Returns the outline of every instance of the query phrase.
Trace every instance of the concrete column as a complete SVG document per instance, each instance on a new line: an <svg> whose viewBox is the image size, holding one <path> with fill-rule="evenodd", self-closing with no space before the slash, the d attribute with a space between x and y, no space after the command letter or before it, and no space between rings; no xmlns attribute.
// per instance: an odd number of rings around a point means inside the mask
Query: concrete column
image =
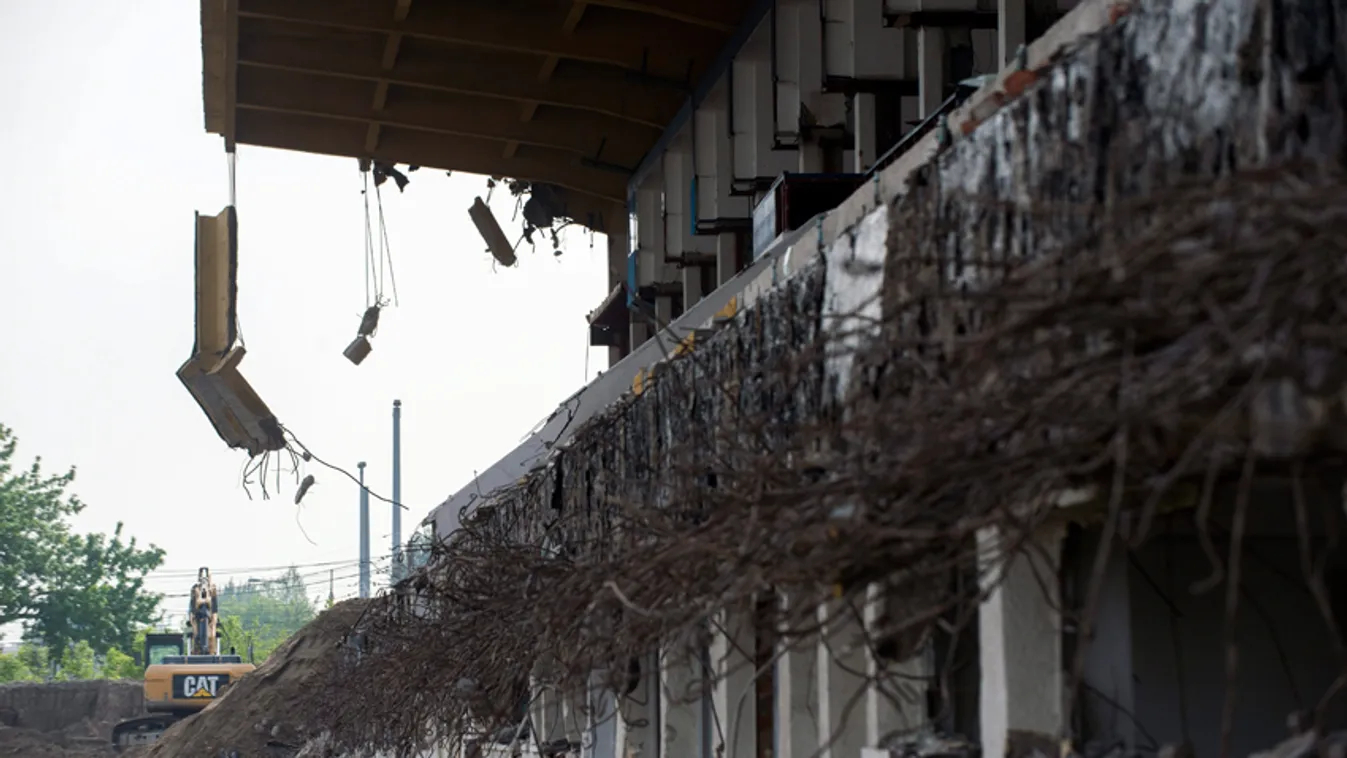
<svg viewBox="0 0 1347 758"><path fill-rule="evenodd" d="M692 235L691 226L694 222L690 199L693 179L695 172L690 134L675 140L663 157L663 173L665 228L665 251L667 256L679 256L688 250ZM690 126L684 130L690 132Z"/></svg>
<svg viewBox="0 0 1347 758"><path fill-rule="evenodd" d="M937 110L944 99L944 89L946 82L946 49L945 30L937 27L923 27L917 31L918 51L919 110L919 118L925 119Z"/></svg>
<svg viewBox="0 0 1347 758"><path fill-rule="evenodd" d="M844 105L828 101L840 101L842 97L823 95L822 86L825 73L822 44L823 24L817 0L778 0L778 5L789 5L796 18L794 44L797 50L795 80L799 96L799 103L808 109L816 121L823 124L831 124L840 121L841 111ZM800 145L798 170L806 173L823 172L825 162L822 147L813 141L802 141Z"/></svg>
<svg viewBox="0 0 1347 758"><path fill-rule="evenodd" d="M776 15L775 25L776 37L775 52L776 88L774 140L784 144L800 144L799 126L801 105L804 99L802 74L806 73L804 61L806 54L800 45L800 19L803 3L798 0L777 0L773 11Z"/></svg>
<svg viewBox="0 0 1347 758"><path fill-rule="evenodd" d="M1052 737L1060 735L1064 722L1061 620L1055 609L1060 607L1058 575L1063 527L1052 524L1033 536L1038 549L1024 549L1011 553L1015 547L1010 537L994 528L983 529L978 536L980 582L991 589L979 612L979 630L981 673L980 711L982 755L988 758L1004 755L1010 730L1033 732Z"/></svg>
<svg viewBox="0 0 1347 758"><path fill-rule="evenodd" d="M582 755L586 758L618 758L618 746L624 743L621 727L622 720L617 715L615 693L608 687L606 672L596 671L591 676L586 704L585 721L585 732L582 739Z"/></svg>
<svg viewBox="0 0 1347 758"><path fill-rule="evenodd" d="M850 170L861 174L870 168L878 157L876 127L875 96L871 94L856 94L852 100L852 113L854 138L853 145L853 164Z"/></svg>
<svg viewBox="0 0 1347 758"><path fill-rule="evenodd" d="M928 722L927 697L929 678L935 673L929 644L913 658L896 664L880 660L872 650L866 649L867 672L871 683L867 689L865 712L865 746L875 747L883 737L895 731L912 731L924 725ZM884 609L883 586L877 583L867 587L865 621L872 638ZM896 613L901 614L902 609L893 609Z"/></svg>
<svg viewBox="0 0 1347 758"><path fill-rule="evenodd" d="M660 665L660 696L661 757L666 758L702 758L701 662L686 649L679 647L662 651Z"/></svg>
<svg viewBox="0 0 1347 758"><path fill-rule="evenodd" d="M619 297L626 298L626 292L627 258L630 252L630 248L626 228L612 230L607 235L609 292L615 287L624 288ZM623 352L620 346L609 346L608 351L608 364L610 368L622 359Z"/></svg>
<svg viewBox="0 0 1347 758"><path fill-rule="evenodd" d="M869 666L863 625L857 609L842 601L832 601L818 606L818 618L824 632L817 646L817 672L819 739L819 758L851 758L858 755L867 742L866 706L869 688L866 677Z"/></svg>
<svg viewBox="0 0 1347 758"><path fill-rule="evenodd" d="M998 18L997 53L1001 69L1011 63L1020 45L1027 44L1027 0L998 0Z"/></svg>
<svg viewBox="0 0 1347 758"><path fill-rule="evenodd" d="M563 709L560 695L556 690L546 687L542 687L535 679L532 683L532 691L536 693L531 715L535 732L541 742L545 743L565 737L566 733L563 723Z"/></svg>
<svg viewBox="0 0 1347 758"><path fill-rule="evenodd" d="M1078 638L1077 645L1086 645L1083 678L1091 689L1106 696L1112 703L1079 687L1076 701L1083 706L1086 720L1086 733L1094 739L1108 741L1120 739L1130 747L1136 744L1135 722L1120 713L1136 713L1133 662L1132 620L1127 549L1121 539L1112 546L1101 584L1090 638ZM1081 594L1079 601L1083 605L1087 593L1095 555L1102 549L1097 532L1086 540L1080 553L1084 558L1075 569Z"/></svg>
<svg viewBox="0 0 1347 758"><path fill-rule="evenodd" d="M749 758L759 755L756 730L755 664L754 655L756 641L752 614L739 610L726 610L718 614L712 637L711 660L715 678L713 707L717 722L723 731L723 748L717 738L715 745L718 753L728 757L745 756Z"/></svg>
<svg viewBox="0 0 1347 758"><path fill-rule="evenodd" d="M773 87L771 61L771 22L764 19L735 60L732 71L734 112L733 169L734 177L743 180L774 177L787 170L794 170L794 154L789 151L773 151L776 125L773 108ZM795 122L792 116L786 128L793 131ZM778 50L778 59L783 56Z"/></svg>
<svg viewBox="0 0 1347 758"><path fill-rule="evenodd" d="M661 694L659 670L660 659L657 653L642 657L640 676L635 689L620 700L622 723L622 739L619 744L625 746L622 758L656 758L659 754Z"/></svg>
<svg viewBox="0 0 1347 758"><path fill-rule="evenodd" d="M696 130L694 142L695 153L696 197L695 220L705 225L728 220L749 218L751 210L746 199L732 194L735 171L734 150L729 113L730 108L729 85L727 78L722 78L712 90L709 96L698 110L694 120ZM697 238L697 251L710 253L714 251L714 241Z"/></svg>
<svg viewBox="0 0 1347 758"><path fill-rule="evenodd" d="M717 269L717 283L723 285L737 273L737 246L736 235L732 233L722 233L717 236L716 241Z"/></svg>
<svg viewBox="0 0 1347 758"><path fill-rule="evenodd" d="M802 639L783 636L778 645L776 705L777 719L777 750L775 758L810 758L816 755L820 741L820 703L816 673L818 666L817 638ZM785 597L782 604L787 616L794 612L793 606L799 603L799 598ZM789 633L789 628L782 628L783 633Z"/></svg>
<svg viewBox="0 0 1347 758"><path fill-rule="evenodd" d="M658 281L663 269L665 253L664 216L664 193L662 172L652 172L652 177L636 192L637 206L637 269L636 286L642 287L651 285ZM633 350L654 335L654 327L647 313L642 312L632 314L630 344Z"/></svg>

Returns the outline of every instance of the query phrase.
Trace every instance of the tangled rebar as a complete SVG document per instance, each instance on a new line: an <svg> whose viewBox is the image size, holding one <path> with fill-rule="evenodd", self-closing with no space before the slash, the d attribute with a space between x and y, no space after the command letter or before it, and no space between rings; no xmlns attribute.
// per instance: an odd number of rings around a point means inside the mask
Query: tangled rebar
<svg viewBox="0 0 1347 758"><path fill-rule="evenodd" d="M599 671L612 691L629 691L636 662L675 641L699 649L726 609L750 614L763 597L788 597L766 619L777 651L815 642L831 621L815 609L861 618L880 597L883 610L864 619L852 644L886 661L907 658L938 633L953 641L996 581L979 567L979 535L995 534L1009 555L1034 548L1032 537L1045 522L1064 519L1099 525L1105 535L1080 603L1059 612L1088 628L1113 533L1140 546L1161 514L1177 508L1191 515L1213 578L1195 591L1225 587L1228 625L1240 608L1241 543L1256 475L1290 476L1306 586L1336 641L1337 683L1317 699L1318 714L1347 677L1347 657L1327 595L1324 556L1337 542L1312 535L1305 486L1340 481L1347 419L1347 183L1322 168L1281 166L1156 195L1095 213L1079 242L1023 260L996 253L994 244L980 260L950 260L939 211L913 198L891 209L879 322L841 318L827 309L822 265L796 276L694 352L663 365L646 388L586 425L548 464L465 515L462 528L439 546L430 566L376 604L360 625L365 648L322 696L326 725L339 742L398 750L515 724L530 687L585 693ZM839 387L824 368L841 344L858 344L852 382ZM1227 530L1210 515L1231 490L1234 518ZM1073 693L1079 681L1080 655L1070 671ZM1227 688L1237 685L1237 662L1230 662ZM1066 492L1089 493L1063 509ZM772 660L748 660L761 676Z"/></svg>

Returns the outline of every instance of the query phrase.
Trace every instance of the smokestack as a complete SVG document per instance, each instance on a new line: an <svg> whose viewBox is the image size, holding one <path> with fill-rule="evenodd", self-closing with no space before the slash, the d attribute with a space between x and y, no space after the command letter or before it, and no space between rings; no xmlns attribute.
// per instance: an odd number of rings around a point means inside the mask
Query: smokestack
<svg viewBox="0 0 1347 758"><path fill-rule="evenodd" d="M392 583L396 584L404 576L401 529L401 487L400 464L400 433L401 401L397 399L393 400L392 420L393 427L392 454Z"/></svg>
<svg viewBox="0 0 1347 758"><path fill-rule="evenodd" d="M369 494L365 484L365 473L366 463L362 461L358 463L360 491L359 514L359 558L360 562L359 573L359 597L364 598L370 597L370 537L369 514Z"/></svg>

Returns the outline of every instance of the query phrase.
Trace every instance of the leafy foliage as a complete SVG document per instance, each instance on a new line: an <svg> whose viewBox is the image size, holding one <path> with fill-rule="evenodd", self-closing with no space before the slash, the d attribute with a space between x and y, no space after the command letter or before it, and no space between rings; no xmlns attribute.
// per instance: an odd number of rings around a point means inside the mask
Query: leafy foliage
<svg viewBox="0 0 1347 758"><path fill-rule="evenodd" d="M296 568L292 567L281 576L272 580L239 583L231 582L220 588L220 625L226 651L230 646L246 658L251 644L255 662L260 663L295 632L311 621L316 614L315 603L308 597L306 584Z"/></svg>
<svg viewBox="0 0 1347 758"><path fill-rule="evenodd" d="M0 683L23 681L67 681L93 679L140 679L143 675L143 668L137 665L132 656L114 648L108 650L104 656L97 656L93 648L86 642L80 642L71 646L59 663L50 659L48 648L26 642L16 653L0 654Z"/></svg>
<svg viewBox="0 0 1347 758"><path fill-rule="evenodd" d="M17 472L12 463L18 442L11 429L0 424L0 624L23 623L26 639L43 642L53 660L60 662L82 641L92 650L130 647L136 628L152 621L157 614L158 596L144 590L144 575L163 564L164 551L154 546L141 549L134 538L124 538L120 522L112 535L73 533L67 520L84 510L84 504L67 490L74 480L75 470L54 476L43 473L39 457L28 468Z"/></svg>

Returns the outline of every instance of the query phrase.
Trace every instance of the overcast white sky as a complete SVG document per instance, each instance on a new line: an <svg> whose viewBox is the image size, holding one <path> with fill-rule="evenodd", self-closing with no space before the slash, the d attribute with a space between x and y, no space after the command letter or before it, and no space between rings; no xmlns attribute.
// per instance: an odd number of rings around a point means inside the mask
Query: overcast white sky
<svg viewBox="0 0 1347 758"><path fill-rule="evenodd" d="M228 182L222 141L203 130L198 2L188 0L109 3L92 0L0 0L0 151L9 167L0 194L0 321L7 325L0 360L0 420L19 435L21 463L39 454L52 472L78 466L77 493L89 505L75 527L103 531L123 520L129 534L167 549L166 569L153 580L155 590L181 594L197 565L225 570L337 561L338 596L355 591L358 487L321 468L298 516L313 545L297 525L292 483L271 501L249 500L239 482L245 455L226 447L175 375L193 345L193 211L216 214L228 200ZM363 207L355 160L245 147L239 150L237 198L240 219L239 316L248 351L241 371L281 420L321 457L350 466L368 459L371 489L387 494L390 478L391 400L403 400L404 537L438 503L504 454L603 364L603 350L588 351L584 316L606 294L605 239L572 231L562 258L523 250L517 268L495 271L465 211L486 184L482 177L421 170L402 195L386 184L384 198L401 306L384 313L371 356L358 368L341 357L365 307ZM373 555L388 553L389 510L374 502ZM512 203L498 195L492 204L509 234ZM326 594L326 565L301 569L320 584L311 594Z"/></svg>

